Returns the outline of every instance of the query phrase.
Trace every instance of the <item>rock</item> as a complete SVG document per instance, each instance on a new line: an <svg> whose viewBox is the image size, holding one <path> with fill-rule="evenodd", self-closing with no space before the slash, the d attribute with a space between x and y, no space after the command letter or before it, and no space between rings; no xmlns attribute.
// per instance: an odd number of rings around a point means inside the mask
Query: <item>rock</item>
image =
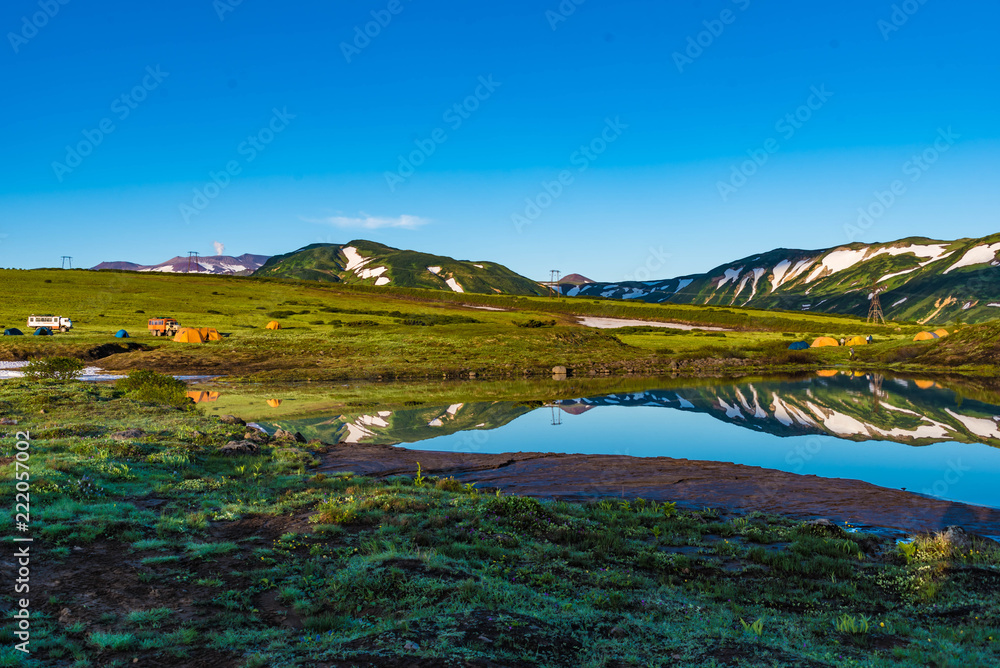
<svg viewBox="0 0 1000 668"><path fill-rule="evenodd" d="M258 454L260 448L257 443L247 440L231 441L225 445L220 449L220 453L227 456L237 456Z"/></svg>
<svg viewBox="0 0 1000 668"><path fill-rule="evenodd" d="M110 435L110 438L117 441L122 441L139 438L140 438L146 434L140 429L134 428L130 428L121 431L115 432Z"/></svg>
<svg viewBox="0 0 1000 668"><path fill-rule="evenodd" d="M407 641L404 645L404 650L412 652L421 650L418 644L412 641Z"/></svg>
<svg viewBox="0 0 1000 668"><path fill-rule="evenodd" d="M966 552L986 546L997 547L998 543L994 540L966 532L961 526L951 525L946 527L944 531L938 534L940 538L948 543L954 551L961 552Z"/></svg>
<svg viewBox="0 0 1000 668"><path fill-rule="evenodd" d="M301 433L297 432L295 434L283 429L278 429L275 433L273 437L276 440L292 440L301 443L305 443L306 439Z"/></svg>
<svg viewBox="0 0 1000 668"><path fill-rule="evenodd" d="M242 425L246 425L245 421L235 416L231 415L221 415L218 420L224 424Z"/></svg>
<svg viewBox="0 0 1000 668"><path fill-rule="evenodd" d="M70 620L71 612L69 608L62 608L59 613L58 621L62 624L68 624Z"/></svg>
<svg viewBox="0 0 1000 668"><path fill-rule="evenodd" d="M614 638L619 639L625 637L626 633L624 630L617 626L615 626L610 630L609 635Z"/></svg>
<svg viewBox="0 0 1000 668"><path fill-rule="evenodd" d="M17 425L17 421L13 419L9 418L0 418L0 425Z"/></svg>
<svg viewBox="0 0 1000 668"><path fill-rule="evenodd" d="M484 635L478 635L478 640L488 644L492 644L493 640L489 638Z"/></svg>
<svg viewBox="0 0 1000 668"><path fill-rule="evenodd" d="M843 538L848 535L841 527L824 518L818 518L820 519L810 520L803 523L803 528L810 533L817 535Z"/></svg>
<svg viewBox="0 0 1000 668"><path fill-rule="evenodd" d="M554 374L560 374L564 375L568 373L567 367L563 366L555 366L552 370L553 375Z"/></svg>
<svg viewBox="0 0 1000 668"><path fill-rule="evenodd" d="M45 409L42 409L38 412L41 414L46 414L49 412Z"/></svg>
<svg viewBox="0 0 1000 668"><path fill-rule="evenodd" d="M243 435L243 439L251 441L258 443L267 443L270 438L266 432L261 432L256 430L250 429Z"/></svg>

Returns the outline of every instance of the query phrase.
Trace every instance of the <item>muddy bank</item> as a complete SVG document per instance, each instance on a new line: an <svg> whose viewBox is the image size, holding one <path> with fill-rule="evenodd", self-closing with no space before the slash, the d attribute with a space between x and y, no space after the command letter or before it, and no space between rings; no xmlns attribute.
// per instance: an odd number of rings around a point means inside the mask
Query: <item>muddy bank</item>
<svg viewBox="0 0 1000 668"><path fill-rule="evenodd" d="M326 449L319 470L325 472L348 471L371 476L414 475L419 461L425 475L454 476L462 482L476 482L480 488L499 488L510 494L579 501L605 497L643 498L648 500L675 501L684 506L726 508L745 511L759 510L801 517L821 517L840 522L891 528L909 532L938 530L956 524L975 534L1000 536L1000 510L944 501L854 480L822 478L736 464L666 458L643 458L613 455L575 455L544 453L481 454L410 450L391 446L340 444Z"/></svg>

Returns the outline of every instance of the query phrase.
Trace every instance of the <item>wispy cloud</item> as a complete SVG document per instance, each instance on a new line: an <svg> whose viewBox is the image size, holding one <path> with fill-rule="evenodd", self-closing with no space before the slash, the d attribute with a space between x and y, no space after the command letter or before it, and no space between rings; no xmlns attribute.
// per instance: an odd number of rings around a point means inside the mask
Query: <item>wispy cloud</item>
<svg viewBox="0 0 1000 668"><path fill-rule="evenodd" d="M341 228L359 228L372 230L386 228L416 229L428 223L428 219L410 215L401 215L397 217L383 217L371 216L362 212L359 216L353 217L340 215L317 219L302 218L304 221L322 224L326 224Z"/></svg>

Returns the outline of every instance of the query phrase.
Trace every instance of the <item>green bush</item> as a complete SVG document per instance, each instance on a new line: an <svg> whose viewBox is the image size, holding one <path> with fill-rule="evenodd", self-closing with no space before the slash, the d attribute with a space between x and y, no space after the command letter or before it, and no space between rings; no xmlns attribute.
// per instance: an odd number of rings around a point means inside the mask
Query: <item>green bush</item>
<svg viewBox="0 0 1000 668"><path fill-rule="evenodd" d="M25 368L24 373L26 378L37 380L45 379L66 380L75 379L84 368L83 363L78 359L70 357L53 357L31 361Z"/></svg>
<svg viewBox="0 0 1000 668"><path fill-rule="evenodd" d="M170 376L147 370L131 371L126 378L118 380L115 385L116 389L124 392L131 398L139 402L179 406L187 404L186 387L185 383Z"/></svg>

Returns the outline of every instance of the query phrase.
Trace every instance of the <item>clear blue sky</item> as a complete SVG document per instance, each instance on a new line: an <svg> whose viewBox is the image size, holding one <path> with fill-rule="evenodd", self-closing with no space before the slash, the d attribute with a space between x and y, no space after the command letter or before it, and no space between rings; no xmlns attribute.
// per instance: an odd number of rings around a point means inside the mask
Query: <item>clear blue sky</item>
<svg viewBox="0 0 1000 668"><path fill-rule="evenodd" d="M908 0L894 18L893 1L849 0L833 3L749 0L660 1L587 0L563 17L558 0L483 3L417 0L347 2L236 0L104 1L10 0L0 10L0 84L5 102L0 108L0 267L58 266L61 255L72 255L78 267L113 259L150 263L223 244L227 254L286 252L309 243L361 238L468 259L494 259L537 279L554 269L618 281L647 264L656 278L694 272L776 246L814 248L919 235L942 239L998 232L1000 158L1000 5L979 0ZM845 230L898 178L906 189L867 229ZM731 173L751 152L768 160L743 182ZM918 168L910 159L935 144L945 151ZM415 152L419 167L400 171L399 156ZM213 172L225 185L199 200ZM516 225L511 216L537 215L530 224ZM526 198L547 206L531 211Z"/></svg>

